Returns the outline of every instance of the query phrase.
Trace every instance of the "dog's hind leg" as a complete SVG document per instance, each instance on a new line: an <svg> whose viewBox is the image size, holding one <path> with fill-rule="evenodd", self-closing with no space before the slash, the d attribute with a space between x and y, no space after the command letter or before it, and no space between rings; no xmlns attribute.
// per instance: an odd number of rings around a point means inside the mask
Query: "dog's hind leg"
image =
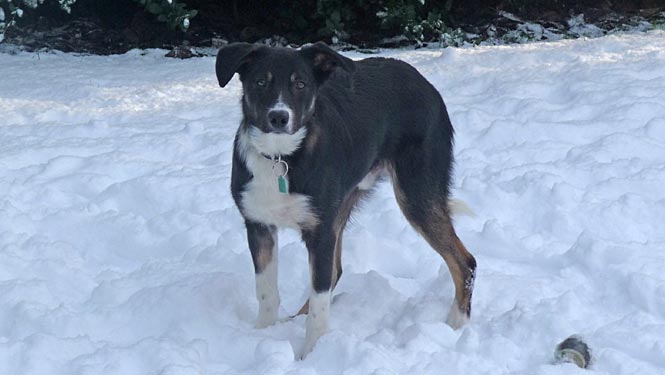
<svg viewBox="0 0 665 375"><path fill-rule="evenodd" d="M358 188L354 188L347 196L340 207L333 226L335 234L335 243L334 268L332 289L334 290L342 274L342 265L341 261L342 253L342 238L345 227L356 204L367 192L367 190L362 190ZM309 310L309 300L307 300L296 315L307 314Z"/></svg>
<svg viewBox="0 0 665 375"><path fill-rule="evenodd" d="M247 234L248 242L252 257L255 269L256 283L256 295L259 305L258 316L255 325L258 329L274 324L278 317L278 313L280 302L278 287L278 240L276 228L258 223L246 222Z"/></svg>
<svg viewBox="0 0 665 375"><path fill-rule="evenodd" d="M419 158L424 158L423 153L415 150L411 152L407 151L400 154L399 158L393 162L393 185L398 204L411 224L443 258L449 268L455 287L455 299L448 315L447 322L450 326L456 329L465 324L469 319L471 310L471 301L474 283L476 264L474 257L468 252L456 234L452 224L448 203L448 183L447 176L440 177L449 170L449 161L444 157L428 155L429 159L426 161Z"/></svg>
<svg viewBox="0 0 665 375"><path fill-rule="evenodd" d="M442 254L450 270L455 286L455 300L449 312L447 319L447 323L452 327L456 329L467 323L470 317L471 307L471 300L474 286L476 263L475 258L469 253L455 232L454 227L450 224L450 231L454 237L454 245L452 257Z"/></svg>

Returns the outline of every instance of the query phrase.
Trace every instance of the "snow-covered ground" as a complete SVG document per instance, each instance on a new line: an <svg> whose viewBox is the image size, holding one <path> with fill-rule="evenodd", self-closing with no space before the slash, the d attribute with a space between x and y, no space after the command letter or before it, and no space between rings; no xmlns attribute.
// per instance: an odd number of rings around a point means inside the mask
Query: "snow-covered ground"
<svg viewBox="0 0 665 375"><path fill-rule="evenodd" d="M471 324L455 332L443 322L454 292L446 266L402 218L388 183L383 183L346 231L343 275L332 307L331 330L304 361L294 361L294 353L304 340L304 316L261 330L252 328L256 312L253 271L241 219L228 193L232 138L240 118L238 81L220 90L214 74L214 56L181 61L162 57L165 51L146 51L106 57L53 53L0 54L0 375L95 374L147 375L232 374L665 374L665 31L593 39L495 47L387 52L383 54L411 62L442 92L457 131L454 196L465 200L477 216L457 218L458 234L479 261ZM284 318L297 310L308 294L307 254L295 231L281 234L280 281ZM555 344L574 333L583 335L593 350L590 370L552 363Z"/></svg>

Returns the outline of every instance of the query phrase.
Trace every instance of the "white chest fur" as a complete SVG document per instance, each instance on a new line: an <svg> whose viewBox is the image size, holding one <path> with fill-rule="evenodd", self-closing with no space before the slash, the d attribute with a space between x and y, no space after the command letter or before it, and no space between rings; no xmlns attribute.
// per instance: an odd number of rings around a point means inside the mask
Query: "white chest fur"
<svg viewBox="0 0 665 375"><path fill-rule="evenodd" d="M299 229L315 225L317 221L316 215L312 213L309 196L293 193L286 194L279 191L277 177L273 170L274 162L261 155L257 149L251 144L248 133L240 136L239 151L243 156L247 167L254 177L246 184L242 193L241 208L242 212L247 219L258 222L279 227L287 227Z"/></svg>

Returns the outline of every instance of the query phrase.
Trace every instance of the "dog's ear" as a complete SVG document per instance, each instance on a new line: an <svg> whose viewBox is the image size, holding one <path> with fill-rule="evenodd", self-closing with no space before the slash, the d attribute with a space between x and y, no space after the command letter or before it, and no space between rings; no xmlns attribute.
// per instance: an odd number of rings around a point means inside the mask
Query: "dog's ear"
<svg viewBox="0 0 665 375"><path fill-rule="evenodd" d="M317 79L320 83L324 81L328 78L330 74L338 68L342 69L349 73L353 73L355 70L355 65L354 61L341 55L322 42L317 42L317 43L303 47L302 47L300 51L306 59L308 59L312 65Z"/></svg>
<svg viewBox="0 0 665 375"><path fill-rule="evenodd" d="M219 51L216 60L216 74L220 87L225 87L236 72L241 73L244 64L250 61L251 56L260 46L247 43L234 43L223 47Z"/></svg>

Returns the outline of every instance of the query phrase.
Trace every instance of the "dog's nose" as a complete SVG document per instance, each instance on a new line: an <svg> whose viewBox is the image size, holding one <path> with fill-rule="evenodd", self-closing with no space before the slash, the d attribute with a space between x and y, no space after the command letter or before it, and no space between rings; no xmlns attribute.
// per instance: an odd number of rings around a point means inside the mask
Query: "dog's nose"
<svg viewBox="0 0 665 375"><path fill-rule="evenodd" d="M275 129L284 129L289 121L289 112L284 110L272 110L268 112L268 119L271 126Z"/></svg>

